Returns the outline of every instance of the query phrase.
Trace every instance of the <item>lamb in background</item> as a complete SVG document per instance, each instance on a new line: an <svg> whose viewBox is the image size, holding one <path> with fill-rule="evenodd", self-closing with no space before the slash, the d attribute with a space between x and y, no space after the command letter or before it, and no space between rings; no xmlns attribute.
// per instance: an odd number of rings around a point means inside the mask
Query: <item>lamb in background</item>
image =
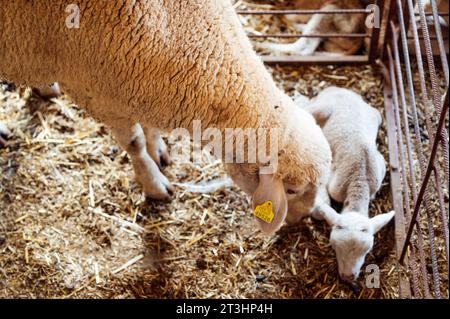
<svg viewBox="0 0 450 319"><path fill-rule="evenodd" d="M255 43L255 47L269 50L278 53L287 53L305 56L312 55L322 42L327 53L343 55L350 55L355 53L360 50L364 42L362 38L307 38L303 37L293 43L286 44L272 43ZM305 25L296 23L294 27L304 35L334 33L359 33L364 32L364 14L313 14L309 19ZM317 9L324 10L347 9L360 9L364 8L362 1L358 0L320 0L316 1L304 0L295 0L293 8L298 9ZM304 22L305 15L287 15L286 18L297 22Z"/></svg>
<svg viewBox="0 0 450 319"><path fill-rule="evenodd" d="M66 24L68 16L66 1L18 1L2 1L0 8L0 77L21 84L36 86L57 82L65 92L91 115L109 126L119 143L129 154L137 176L148 196L159 199L170 198L171 185L149 153L148 134L154 128L169 130L184 128L192 132L193 120L200 120L203 127L216 127L223 133L228 128L278 129L278 162L276 171L268 175L259 169L266 167L266 162L228 164L228 170L233 180L253 198L253 206L269 201L273 202L274 218L271 223L256 219L259 226L265 233L272 233L280 227L289 209L302 200L306 190L314 189L327 178L331 162L331 154L328 143L311 115L297 108L292 100L278 88L251 45L230 2L221 0L161 1L140 1L122 0L111 2L77 0L80 16L80 28L69 28Z"/></svg>
<svg viewBox="0 0 450 319"><path fill-rule="evenodd" d="M394 215L394 211L369 218L369 204L379 189L386 173L385 159L377 149L376 140L379 127L382 121L380 113L368 104L357 94L350 90L334 87L329 87L321 92L316 98L307 104L303 96L297 101L298 105L312 114L321 127L332 149L332 167L331 178L327 187L328 193L334 200L343 204L343 209L340 215L327 204L329 200L326 196L318 206L316 214L321 215L332 228L330 236L330 242L336 253L340 277L345 281L352 282L357 279L366 256L372 249L374 242L374 235L391 220Z"/></svg>

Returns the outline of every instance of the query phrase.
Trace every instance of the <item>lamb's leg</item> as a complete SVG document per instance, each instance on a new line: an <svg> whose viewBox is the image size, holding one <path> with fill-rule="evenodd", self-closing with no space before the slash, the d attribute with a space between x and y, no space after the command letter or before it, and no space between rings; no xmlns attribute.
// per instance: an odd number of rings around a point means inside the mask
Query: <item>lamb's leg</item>
<svg viewBox="0 0 450 319"><path fill-rule="evenodd" d="M306 29L307 25L308 24L302 23L295 23L294 26L295 29L302 33L304 33Z"/></svg>
<svg viewBox="0 0 450 319"><path fill-rule="evenodd" d="M158 129L151 127L145 127L143 128L145 135L146 141L147 151L152 158L159 167L162 168L166 166L171 164L171 160L169 154L167 146L162 138Z"/></svg>
<svg viewBox="0 0 450 319"><path fill-rule="evenodd" d="M303 37L293 43L287 44L263 43L258 43L257 45L262 48L271 50L272 51L280 53L292 53L302 55L304 56L311 55L314 53L322 41L322 38L307 38ZM303 29L303 35L308 35L316 33L320 31L320 27L326 17L322 14L314 14Z"/></svg>
<svg viewBox="0 0 450 319"><path fill-rule="evenodd" d="M321 187L319 187L314 209L311 211L310 216L318 220L323 220L324 218L324 210L329 209L330 209L330 198L328 194L327 190L325 186Z"/></svg>
<svg viewBox="0 0 450 319"><path fill-rule="evenodd" d="M143 129L139 124L131 125L124 125L120 124L113 127L112 128L113 133L120 145L127 151L131 158L137 181L142 185L144 193L151 198L161 200L169 200L173 191L173 187L164 175L160 171L158 166L150 156L147 151L146 140Z"/></svg>
<svg viewBox="0 0 450 319"><path fill-rule="evenodd" d="M0 122L0 147L4 147L8 138L10 137L11 133L8 129L4 124Z"/></svg>

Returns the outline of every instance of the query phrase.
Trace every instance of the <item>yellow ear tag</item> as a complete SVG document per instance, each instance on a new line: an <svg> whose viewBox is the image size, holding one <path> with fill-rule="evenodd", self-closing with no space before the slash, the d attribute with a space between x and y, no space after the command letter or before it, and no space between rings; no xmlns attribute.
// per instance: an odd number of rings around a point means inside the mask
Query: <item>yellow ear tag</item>
<svg viewBox="0 0 450 319"><path fill-rule="evenodd" d="M272 201L268 201L264 203L255 207L254 211L254 215L264 221L268 223L272 222L274 218L273 205Z"/></svg>

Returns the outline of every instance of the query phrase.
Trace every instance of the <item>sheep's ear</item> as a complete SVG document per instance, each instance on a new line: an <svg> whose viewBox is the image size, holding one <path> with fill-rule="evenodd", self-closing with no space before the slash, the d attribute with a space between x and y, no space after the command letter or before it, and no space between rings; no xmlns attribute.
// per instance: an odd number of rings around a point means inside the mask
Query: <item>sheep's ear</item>
<svg viewBox="0 0 450 319"><path fill-rule="evenodd" d="M321 203L316 209L316 215L323 217L327 223L331 226L335 225L340 217L340 216L332 207L327 204L323 203Z"/></svg>
<svg viewBox="0 0 450 319"><path fill-rule="evenodd" d="M370 220L373 226L373 231L374 235L376 233L382 228L386 225L387 225L390 220L394 217L395 213L395 211L391 211L391 212L383 214L378 215L374 217Z"/></svg>
<svg viewBox="0 0 450 319"><path fill-rule="evenodd" d="M274 233L282 226L287 214L288 205L283 183L280 179L276 178L273 174L259 174L259 183L253 195L252 202L253 212L258 226L261 231L269 235Z"/></svg>

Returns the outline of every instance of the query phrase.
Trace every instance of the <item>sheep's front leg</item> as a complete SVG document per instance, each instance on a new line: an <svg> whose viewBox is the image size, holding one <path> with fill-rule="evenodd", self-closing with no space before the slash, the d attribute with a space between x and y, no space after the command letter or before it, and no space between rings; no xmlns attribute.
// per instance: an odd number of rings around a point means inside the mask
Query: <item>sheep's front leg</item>
<svg viewBox="0 0 450 319"><path fill-rule="evenodd" d="M144 193L151 198L159 200L169 200L173 191L173 187L165 176L161 172L158 166L149 154L147 148L146 138L143 129L138 123L134 125L118 125L112 128L113 133L119 143L128 153L130 155L137 181L142 185Z"/></svg>
<svg viewBox="0 0 450 319"><path fill-rule="evenodd" d="M167 146L162 138L158 129L151 127L145 127L143 128L145 135L146 141L147 151L152 158L159 167L162 168L166 166L171 164L171 160L169 154Z"/></svg>

